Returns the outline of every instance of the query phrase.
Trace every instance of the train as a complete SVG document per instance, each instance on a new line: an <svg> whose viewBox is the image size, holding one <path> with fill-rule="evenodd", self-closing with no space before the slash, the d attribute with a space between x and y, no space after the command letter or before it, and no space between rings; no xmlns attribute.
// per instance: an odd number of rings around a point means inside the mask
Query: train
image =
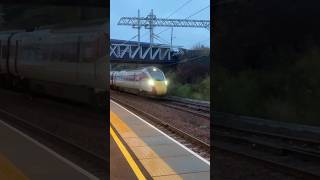
<svg viewBox="0 0 320 180"><path fill-rule="evenodd" d="M9 88L23 88L37 93L41 93L57 97L88 103L103 103L107 93L107 58L107 54L108 26L106 22L95 23L70 26L50 26L29 30L13 30L0 32L0 85Z"/></svg>
<svg viewBox="0 0 320 180"><path fill-rule="evenodd" d="M110 88L114 90L118 90L138 94L149 95L159 97L167 95L168 81L163 72L158 68L153 66L149 66L137 69L117 71L110 71Z"/></svg>

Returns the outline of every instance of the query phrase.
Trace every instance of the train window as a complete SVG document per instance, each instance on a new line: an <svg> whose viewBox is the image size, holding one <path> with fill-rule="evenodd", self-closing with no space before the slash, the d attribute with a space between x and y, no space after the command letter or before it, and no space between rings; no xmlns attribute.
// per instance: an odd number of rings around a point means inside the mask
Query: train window
<svg viewBox="0 0 320 180"><path fill-rule="evenodd" d="M138 81L143 80L145 77L146 79L146 77L145 73L137 73L135 77L135 80Z"/></svg>
<svg viewBox="0 0 320 180"><path fill-rule="evenodd" d="M51 55L51 59L52 61L69 62L77 62L76 45L76 43L71 42L68 42L59 44L55 45L52 45L51 48L52 48Z"/></svg>
<svg viewBox="0 0 320 180"><path fill-rule="evenodd" d="M133 77L135 76L131 75L126 75L126 79L124 80L130 81L134 80Z"/></svg>
<svg viewBox="0 0 320 180"><path fill-rule="evenodd" d="M137 75L136 80L137 78L139 82L140 81L146 78L147 78L147 77L146 73L143 72L138 74Z"/></svg>

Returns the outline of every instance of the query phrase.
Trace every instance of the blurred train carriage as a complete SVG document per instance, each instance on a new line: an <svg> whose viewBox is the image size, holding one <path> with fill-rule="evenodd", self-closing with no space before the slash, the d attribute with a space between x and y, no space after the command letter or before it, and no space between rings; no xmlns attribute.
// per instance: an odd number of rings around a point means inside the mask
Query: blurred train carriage
<svg viewBox="0 0 320 180"><path fill-rule="evenodd" d="M107 36L106 32L107 26L106 22L76 26L70 28L66 28L59 26L53 26L45 27L32 31L8 31L0 33L0 84L9 87L18 87L55 96L74 100L82 102L95 102L99 99L105 101L99 98L105 97L107 85L107 80L105 75L107 74L107 63L106 46Z"/></svg>

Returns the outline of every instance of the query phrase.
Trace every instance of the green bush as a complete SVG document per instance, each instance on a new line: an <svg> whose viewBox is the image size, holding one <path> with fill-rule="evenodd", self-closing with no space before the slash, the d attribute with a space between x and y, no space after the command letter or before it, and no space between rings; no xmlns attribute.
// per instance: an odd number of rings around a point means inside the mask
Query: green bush
<svg viewBox="0 0 320 180"><path fill-rule="evenodd" d="M195 83L189 84L191 83L183 83L185 84L180 83L179 79L176 74L176 73L171 71L167 73L166 72L166 76L169 81L168 92L169 95L182 97L187 98L202 100L210 100L210 76L208 75L204 78L202 78L198 79Z"/></svg>

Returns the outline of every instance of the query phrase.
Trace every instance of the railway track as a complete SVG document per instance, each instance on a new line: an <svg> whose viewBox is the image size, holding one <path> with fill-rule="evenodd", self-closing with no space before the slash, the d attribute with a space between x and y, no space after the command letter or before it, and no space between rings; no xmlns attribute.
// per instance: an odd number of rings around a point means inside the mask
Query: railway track
<svg viewBox="0 0 320 180"><path fill-rule="evenodd" d="M140 95L141 97L146 98L149 100L153 100L162 105L165 106L179 110L185 112L190 113L199 117L210 119L210 103L206 101L193 100L191 99L177 97L173 96L163 97L158 97L147 95ZM134 95L136 96L137 94L129 92L124 92L128 94Z"/></svg>
<svg viewBox="0 0 320 180"><path fill-rule="evenodd" d="M197 153L201 156L210 161L210 145L195 137L171 125L165 122L154 116L153 115L135 107L116 98L112 97L109 98L138 114L144 117L149 120L153 124L181 143L192 150Z"/></svg>
<svg viewBox="0 0 320 180"><path fill-rule="evenodd" d="M203 118L210 119L210 104L202 101L196 101L188 99L175 97L166 97L161 100L164 100L161 104L168 107L176 109L182 111L187 112L192 114Z"/></svg>
<svg viewBox="0 0 320 180"><path fill-rule="evenodd" d="M59 136L48 131L43 128L31 123L26 120L11 113L3 109L0 109L0 112L2 120L12 125L21 129L29 135L38 140L39 140L46 145L53 146L54 149L62 150L69 153L74 157L80 157L82 165L85 163L85 169L94 174L98 177L102 178L103 177L107 177L106 170L108 164L108 160L104 157L82 147L70 141L66 140L66 138Z"/></svg>
<svg viewBox="0 0 320 180"><path fill-rule="evenodd" d="M282 134L237 127L232 127L219 123L214 123L214 136L215 140L213 145L214 149L218 149L243 156L248 158L257 160L273 168L275 167L279 170L282 170L287 173L306 179L320 179L320 141L316 139L312 139L299 137L295 137Z"/></svg>

